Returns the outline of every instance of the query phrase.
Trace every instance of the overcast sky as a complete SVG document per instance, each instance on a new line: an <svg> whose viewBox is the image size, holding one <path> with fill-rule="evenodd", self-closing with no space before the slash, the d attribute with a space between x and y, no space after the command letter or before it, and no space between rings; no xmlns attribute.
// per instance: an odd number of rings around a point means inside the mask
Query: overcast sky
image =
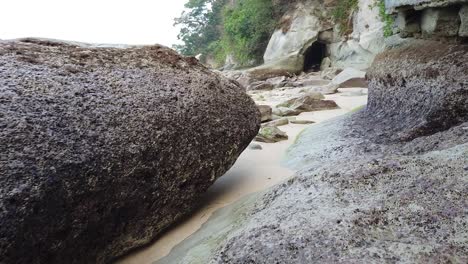
<svg viewBox="0 0 468 264"><path fill-rule="evenodd" d="M189 0L0 0L0 39L8 39L24 37L43 37L84 42L118 44L151 44L158 43L168 46L176 43L178 30L173 27L173 19L183 11L183 4Z"/></svg>

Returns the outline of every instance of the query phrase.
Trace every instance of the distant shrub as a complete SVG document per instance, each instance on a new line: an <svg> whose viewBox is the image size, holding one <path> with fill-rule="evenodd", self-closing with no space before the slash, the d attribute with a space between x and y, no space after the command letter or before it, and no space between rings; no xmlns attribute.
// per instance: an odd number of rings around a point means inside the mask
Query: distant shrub
<svg viewBox="0 0 468 264"><path fill-rule="evenodd" d="M232 7L227 7L224 12L224 31L222 43L227 53L233 54L236 60L242 64L249 64L252 60L258 63L262 61L263 54L267 46L271 35L274 30L276 25L274 9L271 0L240 0L236 6Z"/></svg>
<svg viewBox="0 0 468 264"><path fill-rule="evenodd" d="M340 33L343 34L348 34L352 32L352 16L354 12L358 9L358 6L359 0L337 0L337 5L333 8L332 12L332 16L335 22L339 27Z"/></svg>

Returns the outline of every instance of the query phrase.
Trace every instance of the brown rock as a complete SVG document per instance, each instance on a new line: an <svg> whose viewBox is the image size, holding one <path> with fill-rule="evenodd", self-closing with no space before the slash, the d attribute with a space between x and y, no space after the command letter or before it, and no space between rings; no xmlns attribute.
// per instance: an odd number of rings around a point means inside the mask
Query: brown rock
<svg viewBox="0 0 468 264"><path fill-rule="evenodd" d="M233 165L239 155L256 135L259 128L260 116L254 103L239 86L202 66L196 59L183 57L163 46L116 48L103 48L44 40L29 40L0 41L0 263L108 263L115 257L151 241L166 228L194 208L195 202L213 182Z"/></svg>

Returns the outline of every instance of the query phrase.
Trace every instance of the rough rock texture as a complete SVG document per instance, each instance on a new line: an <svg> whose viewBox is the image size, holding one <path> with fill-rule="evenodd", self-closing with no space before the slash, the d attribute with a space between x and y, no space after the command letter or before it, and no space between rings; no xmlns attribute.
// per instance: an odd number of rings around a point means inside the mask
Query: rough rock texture
<svg viewBox="0 0 468 264"><path fill-rule="evenodd" d="M29 40L0 42L0 263L105 263L131 249L147 243L169 225L191 210L195 201L216 179L227 171L258 132L260 116L254 103L238 85L208 70L193 58L184 58L167 48L159 46L120 48L97 48L87 45L79 46L55 41Z"/></svg>
<svg viewBox="0 0 468 264"><path fill-rule="evenodd" d="M461 21L461 22L459 30L459 36L464 37L468 37L468 4L464 5L460 8L459 14Z"/></svg>
<svg viewBox="0 0 468 264"><path fill-rule="evenodd" d="M271 37L264 55L264 60L267 65L270 64L290 70L292 72L301 72L304 65L304 52L313 42L317 40L320 31L328 24L328 28L332 27L330 22L326 21L321 21L319 14L326 12L324 7L317 0L310 0L303 3L297 3L295 8L284 16L281 23L282 27L276 30Z"/></svg>
<svg viewBox="0 0 468 264"><path fill-rule="evenodd" d="M467 160L468 154L468 124L465 111L453 107L448 100L467 100L468 94L460 93L456 99L453 93L457 86L462 90L467 88L465 81L459 82L459 69L468 66L453 59L449 61L447 55L461 56L459 46L437 46L441 49L438 53L433 43L420 43L416 47L432 50L432 58L412 55L415 51L408 47L390 51L378 57L371 70L370 78L371 102L377 96L385 96L386 103L370 106L365 110L312 126L305 130L288 153L287 164L293 168L300 169L296 176L284 183L266 192L253 195L219 212L197 233L173 250L171 254L159 263L399 263L466 263L468 259L468 218L466 213L468 186ZM454 122L408 141L404 138L390 140L385 132L386 124L385 117L378 113L393 113L404 124L414 114L422 125L437 112L442 116L456 117L466 121ZM429 80L420 82L430 87L437 80L446 80L445 85L421 90L418 83L410 78L404 85L397 86L396 79L388 77L388 82L381 81L388 75L399 76L408 71L408 77L430 70L429 66L438 66L438 57L446 68L453 68L458 79L446 74L424 76ZM391 132L398 134L398 130L405 131L406 126L396 126ZM401 108L386 104L391 101L400 102ZM410 87L413 96L405 100L401 95L408 96ZM409 103L417 104L415 110L410 111ZM401 61L399 69L393 67L397 60Z"/></svg>
<svg viewBox="0 0 468 264"><path fill-rule="evenodd" d="M277 108L285 107L297 111L302 112L306 112L335 109L339 107L334 101L330 100L321 100L325 97L320 93L309 93L299 97L291 99L285 102L278 105Z"/></svg>
<svg viewBox="0 0 468 264"><path fill-rule="evenodd" d="M383 35L383 29L384 25L379 14L379 9L374 0L358 0L358 9L353 18L353 31L350 36L343 40L333 42L330 46L330 57L332 62L332 66L340 68L352 67L357 69L364 70L368 68L372 63L376 55L385 49L385 43Z"/></svg>
<svg viewBox="0 0 468 264"><path fill-rule="evenodd" d="M275 107L277 108L273 108L272 112L274 113L272 114L280 117L289 116L295 116L305 111L295 110L288 107Z"/></svg>
<svg viewBox="0 0 468 264"><path fill-rule="evenodd" d="M257 105L257 107L260 113L261 117L261 122L263 122L268 121L272 119L272 108L268 105Z"/></svg>
<svg viewBox="0 0 468 264"><path fill-rule="evenodd" d="M283 140L287 140L288 136L285 132L274 126L265 126L260 129L259 134L255 137L255 141L267 143L275 143Z"/></svg>
<svg viewBox="0 0 468 264"><path fill-rule="evenodd" d="M370 83L368 110L375 120L379 120L379 130L390 139L404 139L409 140L419 136L431 134L448 128L468 120L468 45L451 45L443 43L428 41L415 41L400 48L383 53L378 56L371 70L367 72Z"/></svg>
<svg viewBox="0 0 468 264"><path fill-rule="evenodd" d="M289 124L289 119L287 117L283 117L281 118L264 123L262 123L262 127L272 126L276 127L283 126Z"/></svg>
<svg viewBox="0 0 468 264"><path fill-rule="evenodd" d="M331 18L334 7L338 4L336 0L323 1L313 0L293 1L289 5L290 9L279 22L279 26L272 35L264 55L264 65L257 67L255 74L269 72L271 77L300 72L304 70L304 62L308 49L317 41L326 44L326 48L324 66L330 66L342 68L349 67L360 69L368 69L376 54L384 50L385 46L383 34L383 24L379 15L378 5L375 5L375 0L359 0L357 10L353 14L353 31L348 35L341 36L338 28Z"/></svg>
<svg viewBox="0 0 468 264"><path fill-rule="evenodd" d="M332 83L336 85L340 88L359 87L367 87L368 85L365 79L366 72L361 71L351 68L346 68L336 76L333 78Z"/></svg>
<svg viewBox="0 0 468 264"><path fill-rule="evenodd" d="M444 8L432 8L426 9L422 11L421 26L422 33L425 35L442 36L456 36L459 31L460 20L459 11L459 7L455 6Z"/></svg>
<svg viewBox="0 0 468 264"><path fill-rule="evenodd" d="M391 11L397 8L406 8L409 6L411 6L417 9L421 9L429 7L442 7L451 5L464 3L468 3L468 0L385 0L385 5L387 9L387 10Z"/></svg>

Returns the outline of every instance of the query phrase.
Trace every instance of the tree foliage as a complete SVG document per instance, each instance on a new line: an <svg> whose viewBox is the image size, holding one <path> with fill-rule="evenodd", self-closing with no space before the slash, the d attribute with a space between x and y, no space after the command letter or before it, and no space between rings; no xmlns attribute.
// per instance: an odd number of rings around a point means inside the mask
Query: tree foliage
<svg viewBox="0 0 468 264"><path fill-rule="evenodd" d="M237 0L235 4L228 0L190 0L185 6L188 10L175 20L175 24L182 26L178 37L184 44L175 46L178 51L185 55L209 54L214 57L221 64L224 60L227 54L233 55L236 60L242 64L246 65L253 61L260 63L270 37L276 25L275 19L276 15L273 7L272 0Z"/></svg>
<svg viewBox="0 0 468 264"><path fill-rule="evenodd" d="M173 47L183 54L189 56L194 56L201 53L206 53L210 44L220 39L222 31L220 30L220 26L222 23L222 10L227 0L189 0L189 2L185 4L185 8L189 11L184 11L180 17L175 19L175 25L180 25L181 27L178 37L183 43L182 45L176 45Z"/></svg>

